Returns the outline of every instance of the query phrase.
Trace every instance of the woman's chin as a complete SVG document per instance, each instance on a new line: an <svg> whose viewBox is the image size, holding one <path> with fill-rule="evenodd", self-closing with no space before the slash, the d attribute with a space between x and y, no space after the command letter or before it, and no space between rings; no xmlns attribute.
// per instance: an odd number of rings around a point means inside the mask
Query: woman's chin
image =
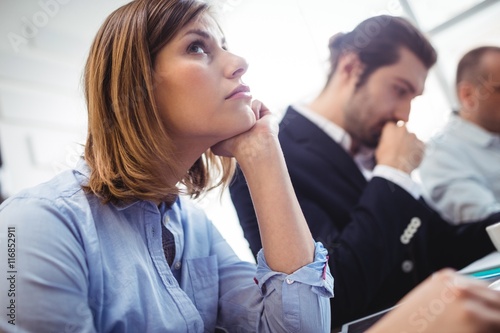
<svg viewBox="0 0 500 333"><path fill-rule="evenodd" d="M247 112L244 114L239 116L233 126L235 135L245 132L249 130L254 126L257 121L257 120L254 113L252 112Z"/></svg>

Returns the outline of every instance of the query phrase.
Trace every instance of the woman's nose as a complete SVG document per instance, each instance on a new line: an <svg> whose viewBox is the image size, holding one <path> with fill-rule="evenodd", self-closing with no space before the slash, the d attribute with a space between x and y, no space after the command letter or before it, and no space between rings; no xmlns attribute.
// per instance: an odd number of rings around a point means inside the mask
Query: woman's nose
<svg viewBox="0 0 500 333"><path fill-rule="evenodd" d="M228 67L227 74L229 78L241 77L247 70L249 65L245 58L232 54L231 55L232 59L229 66Z"/></svg>

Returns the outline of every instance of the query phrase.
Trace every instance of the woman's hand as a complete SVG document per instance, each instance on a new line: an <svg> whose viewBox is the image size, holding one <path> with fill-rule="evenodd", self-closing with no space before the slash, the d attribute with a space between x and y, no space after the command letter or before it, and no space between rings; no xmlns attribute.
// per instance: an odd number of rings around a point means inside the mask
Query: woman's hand
<svg viewBox="0 0 500 333"><path fill-rule="evenodd" d="M278 130L279 130L278 122L266 106L261 102L255 99L252 103L252 109L257 120L253 127L247 131L220 142L211 147L212 152L217 155L231 157L236 157L238 161L245 158L250 158L261 151L266 149L267 145L269 139L277 139Z"/></svg>
<svg viewBox="0 0 500 333"><path fill-rule="evenodd" d="M500 292L488 288L484 282L462 276L449 269L439 271L427 279L402 299L399 306L395 308L370 329L367 333L411 333L415 332L426 333L491 333L500 331Z"/></svg>

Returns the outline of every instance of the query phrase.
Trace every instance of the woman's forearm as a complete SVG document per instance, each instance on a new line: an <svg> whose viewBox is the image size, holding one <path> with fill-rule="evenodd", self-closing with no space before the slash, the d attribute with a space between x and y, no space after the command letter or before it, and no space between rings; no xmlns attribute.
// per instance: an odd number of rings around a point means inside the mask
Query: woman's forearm
<svg viewBox="0 0 500 333"><path fill-rule="evenodd" d="M273 135L262 135L258 143L250 146L243 150L243 156L238 161L247 181L257 217L266 261L271 269L290 274L299 268L312 262L314 258L314 245L312 237L295 195L289 176L279 142L277 137Z"/></svg>

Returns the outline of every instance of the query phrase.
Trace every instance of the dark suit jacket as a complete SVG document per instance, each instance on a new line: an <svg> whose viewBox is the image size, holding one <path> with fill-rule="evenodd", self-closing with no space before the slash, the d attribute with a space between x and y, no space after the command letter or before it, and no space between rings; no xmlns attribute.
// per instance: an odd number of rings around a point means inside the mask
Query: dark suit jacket
<svg viewBox="0 0 500 333"><path fill-rule="evenodd" d="M329 252L329 263L334 279L335 296L332 300L332 325L337 326L349 321L394 305L400 298L435 270L445 267L460 268L495 250L485 231L485 226L497 221L493 219L463 226L452 226L443 220L421 200L415 200L409 193L390 181L376 176L368 182L347 152L314 124L290 107L280 124L279 137L295 191L314 238L323 243ZM239 217L242 228L254 254L261 248L257 222L246 183L239 169L230 188L231 196Z"/></svg>

